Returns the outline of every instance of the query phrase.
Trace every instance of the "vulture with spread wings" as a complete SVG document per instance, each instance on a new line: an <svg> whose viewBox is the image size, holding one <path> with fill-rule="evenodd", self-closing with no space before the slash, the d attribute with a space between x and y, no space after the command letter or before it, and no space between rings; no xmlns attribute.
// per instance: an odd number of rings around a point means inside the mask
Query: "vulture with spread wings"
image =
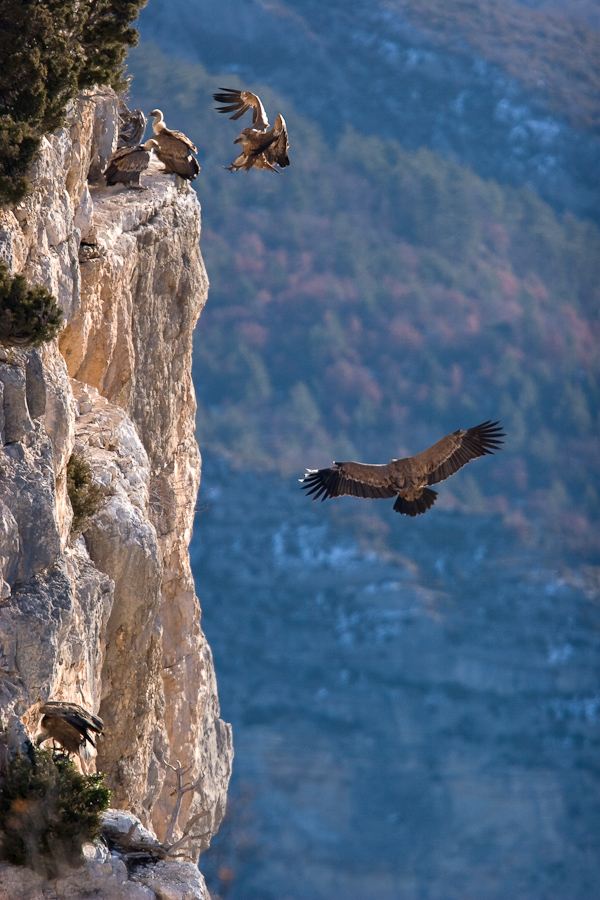
<svg viewBox="0 0 600 900"><path fill-rule="evenodd" d="M60 743L69 753L79 753L86 741L94 747L96 746L90 732L103 735L103 721L77 704L63 701L49 701L41 706L39 711L43 716L41 724L42 731L37 738L37 746L50 738Z"/></svg>
<svg viewBox="0 0 600 900"><path fill-rule="evenodd" d="M458 430L446 436L429 448L415 456L401 459L392 459L388 464L371 465L354 462L336 462L330 469L308 470L301 480L302 486L314 500L345 495L369 498L397 498L393 508L396 512L413 517L425 513L435 502L438 493L427 487L449 477L473 459L490 454L500 448L504 435L499 422L488 421L467 430Z"/></svg>
<svg viewBox="0 0 600 900"><path fill-rule="evenodd" d="M119 113L118 148L129 147L135 146L141 143L147 124L147 120L141 109L129 110L125 102L121 99L119 102Z"/></svg>
<svg viewBox="0 0 600 900"><path fill-rule="evenodd" d="M167 173L178 175L183 178L190 181L194 180L200 172L200 167L194 155L198 152L196 147L184 133L167 128L164 121L164 115L160 109L155 109L149 114L154 118L153 125L154 139L158 145L155 151L157 157L163 164Z"/></svg>
<svg viewBox="0 0 600 900"><path fill-rule="evenodd" d="M242 151L235 161L227 169L231 171L244 170L248 171L253 167L277 172L289 165L288 151L289 143L285 119L278 113L273 128L269 129L269 122L263 104L258 96L250 92L221 88L220 92L212 94L215 100L226 105L215 108L222 113L233 113L230 118L236 120L251 108L253 112L252 127L245 128L234 142L242 145Z"/></svg>

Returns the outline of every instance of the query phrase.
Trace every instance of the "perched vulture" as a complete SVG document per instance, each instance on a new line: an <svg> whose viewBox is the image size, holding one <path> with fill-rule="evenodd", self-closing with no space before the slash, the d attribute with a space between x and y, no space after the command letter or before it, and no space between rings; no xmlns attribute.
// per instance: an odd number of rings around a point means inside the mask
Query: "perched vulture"
<svg viewBox="0 0 600 900"><path fill-rule="evenodd" d="M242 169L248 171L253 167L278 172L276 165L282 169L289 165L288 151L289 143L285 119L278 113L273 129L269 129L269 123L263 104L258 96L250 92L221 88L221 92L212 94L215 100L226 105L215 108L222 113L234 112L229 118L236 120L252 107L253 111L253 122L252 127L244 129L234 142L242 144L242 151L235 161L227 169L232 172Z"/></svg>
<svg viewBox="0 0 600 900"><path fill-rule="evenodd" d="M141 141L146 130L147 120L141 109L129 110L126 104L121 100L119 103L119 117L118 148L129 147L138 145Z"/></svg>
<svg viewBox="0 0 600 900"><path fill-rule="evenodd" d="M150 114L154 119L153 125L154 139L159 146L155 151L158 158L163 164L167 173L174 173L185 179L192 181L196 178L200 170L198 162L194 156L197 152L197 148L186 135L181 132L169 129L165 126L162 110L154 109Z"/></svg>
<svg viewBox="0 0 600 900"><path fill-rule="evenodd" d="M132 147L124 147L116 150L110 159L104 175L108 185L113 185L121 183L133 188L144 189L141 183L141 175L148 167L152 150L157 151L157 145L155 139L150 139L143 144Z"/></svg>
<svg viewBox="0 0 600 900"><path fill-rule="evenodd" d="M78 753L87 740L94 748L96 746L90 734L92 732L99 734L103 734L103 721L77 704L59 701L50 701L40 707L40 711L43 715L41 724L42 730L36 741L38 746L46 740L52 739L58 742L70 753Z"/></svg>
<svg viewBox="0 0 600 900"><path fill-rule="evenodd" d="M443 438L429 448L415 456L401 459L392 459L388 464L372 465L355 462L335 462L331 468L316 470L307 470L304 478L300 480L309 495L314 494L313 500L346 495L370 498L391 498L397 495L393 510L412 517L425 513L435 502L438 493L427 487L449 477L473 459L492 453L500 447L504 435L498 422L487 421L465 431L459 429Z"/></svg>

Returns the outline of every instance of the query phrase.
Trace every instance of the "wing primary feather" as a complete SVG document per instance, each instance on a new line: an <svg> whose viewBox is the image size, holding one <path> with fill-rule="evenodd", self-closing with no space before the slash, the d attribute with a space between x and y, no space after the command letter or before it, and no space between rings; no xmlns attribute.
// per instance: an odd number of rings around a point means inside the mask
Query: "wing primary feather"
<svg viewBox="0 0 600 900"><path fill-rule="evenodd" d="M434 484L449 477L473 459L486 455L491 455L505 443L501 440L505 435L500 426L500 422L489 420L463 432L459 430L453 435L461 438L459 446L452 452L450 456L428 475L428 484Z"/></svg>

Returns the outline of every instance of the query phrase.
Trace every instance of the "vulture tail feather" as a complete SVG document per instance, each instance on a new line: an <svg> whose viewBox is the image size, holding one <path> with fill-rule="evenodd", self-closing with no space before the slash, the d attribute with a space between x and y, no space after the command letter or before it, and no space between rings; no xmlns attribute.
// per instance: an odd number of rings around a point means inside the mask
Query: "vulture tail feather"
<svg viewBox="0 0 600 900"><path fill-rule="evenodd" d="M405 499L399 494L393 508L396 512L413 517L423 514L434 504L437 497L437 492L425 487L422 494L418 499L411 501Z"/></svg>

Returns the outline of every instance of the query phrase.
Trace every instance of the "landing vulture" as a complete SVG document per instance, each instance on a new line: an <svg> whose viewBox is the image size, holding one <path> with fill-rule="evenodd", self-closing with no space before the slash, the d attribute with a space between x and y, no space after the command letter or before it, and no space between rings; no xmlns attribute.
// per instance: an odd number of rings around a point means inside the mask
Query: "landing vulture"
<svg viewBox="0 0 600 900"><path fill-rule="evenodd" d="M124 147L117 149L110 159L106 170L104 174L108 185L113 185L121 183L133 188L144 189L141 183L141 175L148 167L152 150L157 151L158 145L154 139L150 139L143 144L132 147Z"/></svg>
<svg viewBox="0 0 600 900"><path fill-rule="evenodd" d="M253 111L252 127L245 128L234 142L242 144L242 151L235 161L227 169L232 172L242 169L248 171L253 167L277 172L289 165L288 151L289 143L285 119L278 113L273 128L269 129L269 123L263 104L258 96L250 92L221 88L220 92L212 94L215 100L226 105L215 108L222 113L234 112L229 118L236 120L252 107Z"/></svg>
<svg viewBox="0 0 600 900"><path fill-rule="evenodd" d="M130 110L122 99L119 103L119 115L118 148L135 146L140 143L146 130L147 120L141 109Z"/></svg>
<svg viewBox="0 0 600 900"><path fill-rule="evenodd" d="M41 725L42 731L36 740L38 746L46 740L52 739L58 742L70 753L78 753L87 740L94 748L96 746L90 734L92 732L99 734L103 734L103 721L77 704L59 701L50 701L40 707L40 711L43 715Z"/></svg>
<svg viewBox="0 0 600 900"><path fill-rule="evenodd" d="M397 495L393 510L412 517L425 513L435 502L438 493L427 487L449 477L473 459L491 453L500 448L504 435L499 422L487 421L466 431L458 430L448 435L418 455L401 459L392 459L388 464L371 465L354 462L335 462L331 468L307 471L301 483L309 495L313 494L313 500L346 495L370 498L391 498Z"/></svg>
<svg viewBox="0 0 600 900"><path fill-rule="evenodd" d="M198 162L194 156L197 152L197 148L186 135L181 132L169 129L165 126L162 110L154 109L150 114L154 119L153 125L154 139L157 143L159 148L155 150L157 156L164 166L167 173L174 173L185 179L191 181L196 178L200 170Z"/></svg>

